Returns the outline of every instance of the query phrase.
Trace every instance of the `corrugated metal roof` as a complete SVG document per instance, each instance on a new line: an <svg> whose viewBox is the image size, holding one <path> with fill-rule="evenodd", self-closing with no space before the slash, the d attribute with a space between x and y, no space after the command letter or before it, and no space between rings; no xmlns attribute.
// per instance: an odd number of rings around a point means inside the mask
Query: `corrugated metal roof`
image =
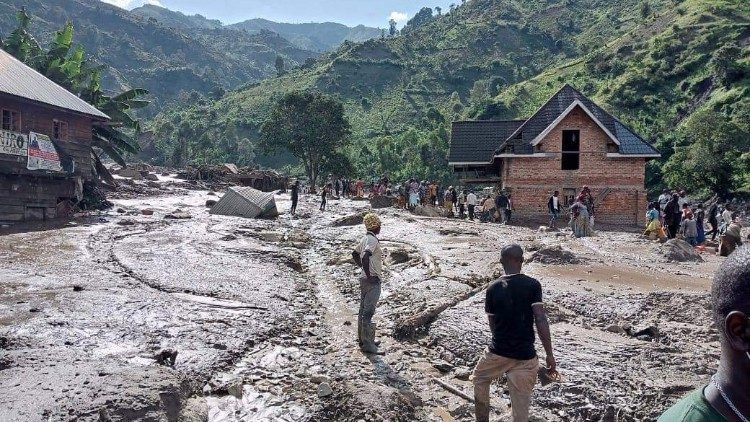
<svg viewBox="0 0 750 422"><path fill-rule="evenodd" d="M248 187L233 187L228 189L227 193L211 208L210 213L218 215L235 216L249 218L263 217L268 218L274 217L278 215L274 194L272 193L267 193Z"/></svg>
<svg viewBox="0 0 750 422"><path fill-rule="evenodd" d="M491 163L496 150L510 134L518 128L525 121L521 120L507 121L491 121L476 121L454 122L452 126L451 142L448 162L453 163Z"/></svg>
<svg viewBox="0 0 750 422"><path fill-rule="evenodd" d="M109 120L108 116L80 98L20 61L0 48L0 92L91 116Z"/></svg>

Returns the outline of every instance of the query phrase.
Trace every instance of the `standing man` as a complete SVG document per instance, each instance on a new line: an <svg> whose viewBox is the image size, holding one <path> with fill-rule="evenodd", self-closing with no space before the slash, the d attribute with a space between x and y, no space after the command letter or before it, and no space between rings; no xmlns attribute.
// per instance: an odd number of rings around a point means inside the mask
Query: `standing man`
<svg viewBox="0 0 750 422"><path fill-rule="evenodd" d="M369 213L363 219L367 233L354 250L352 254L354 260L363 270L364 274L360 279L361 298L358 319L358 339L361 350L368 354L384 354L379 352L375 338L376 325L372 321L381 292L382 262L382 251L377 237L381 229L381 222L377 214Z"/></svg>
<svg viewBox="0 0 750 422"><path fill-rule="evenodd" d="M506 212L510 204L505 192L503 189L495 199L495 205L496 211L499 215L500 220L501 224L506 224L507 220L507 216Z"/></svg>
<svg viewBox="0 0 750 422"><path fill-rule="evenodd" d="M664 210L671 197L670 193L668 189L663 189L662 193L658 198L659 208L661 212L664 212Z"/></svg>
<svg viewBox="0 0 750 422"><path fill-rule="evenodd" d="M501 261L505 275L490 284L486 293L485 307L492 336L492 342L478 362L473 372L476 415L477 422L489 422L490 402L489 395L491 382L507 374L508 386L510 393L513 422L527 422L531 395L536 382L539 364L534 345L534 322L545 352L548 373L556 370L556 362L553 354L549 324L542 300L542 290L539 281L520 273L523 262L523 250L519 245L513 244L504 247L501 252Z"/></svg>
<svg viewBox="0 0 750 422"><path fill-rule="evenodd" d="M715 241L717 235L719 231L719 225L717 216L718 214L718 201L709 208L707 217L708 221L711 226L711 230L705 234L706 238L710 235L712 235L712 241Z"/></svg>
<svg viewBox="0 0 750 422"><path fill-rule="evenodd" d="M459 218L464 219L466 216L466 203L468 190L463 190L465 191L462 191L458 198L459 210Z"/></svg>
<svg viewBox="0 0 750 422"><path fill-rule="evenodd" d="M675 239L680 226L682 213L680 209L679 202L679 195L675 193L665 207L664 212L664 222L667 227L668 231L668 237L671 239Z"/></svg>
<svg viewBox="0 0 750 422"><path fill-rule="evenodd" d="M292 200L291 213L293 215L295 215L297 206L298 205L299 191L299 180L295 181L291 188L291 202Z"/></svg>
<svg viewBox="0 0 750 422"><path fill-rule="evenodd" d="M549 227L555 229L557 228L557 224L556 224L561 212L561 207L559 197L559 191L554 191L553 195L548 199L548 208L550 215L550 220Z"/></svg>
<svg viewBox="0 0 750 422"><path fill-rule="evenodd" d="M679 422L750 421L750 264L750 247L743 247L735 252L726 259L714 276L711 292L711 297L714 321L720 335L721 353L718 370L708 385L702 386L684 398L667 411L659 418L658 422Z"/></svg>
<svg viewBox="0 0 750 422"><path fill-rule="evenodd" d="M475 208L477 203L477 198L473 191L470 191L466 199L468 209L469 219L473 221L474 219L475 212Z"/></svg>

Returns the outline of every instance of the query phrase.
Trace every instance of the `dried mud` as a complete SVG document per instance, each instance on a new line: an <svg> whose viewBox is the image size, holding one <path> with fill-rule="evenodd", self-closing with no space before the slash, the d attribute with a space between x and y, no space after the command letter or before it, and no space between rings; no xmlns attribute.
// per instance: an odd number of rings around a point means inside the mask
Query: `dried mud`
<svg viewBox="0 0 750 422"><path fill-rule="evenodd" d="M499 248L515 241L546 259L532 259L524 271L542 281L562 382L537 386L533 397L532 420L559 421L582 420L627 421L652 420L679 396L708 380L718 361L718 337L711 325L707 289L720 258L705 255L702 263L663 263L654 251L655 244L630 233L602 232L596 237L579 239L522 228L416 216L392 209L378 210L384 222L380 238L386 257L383 291L375 319L385 356L363 356L356 347L358 272L350 258L350 250L365 232L359 223L367 202L330 200L327 213L319 213L314 198L301 197L297 218L286 214L274 221L211 216L205 209L208 191L172 190L168 195L117 199L115 212L66 227L0 236L0 391L0 421L99 420L472 421L473 405L458 393L471 397L470 370L490 338L483 307L485 285L501 274ZM493 420L509 420L507 393L502 382L493 385ZM281 212L289 208L288 196L277 197ZM174 365L157 358L177 351ZM165 219L177 209L189 219Z"/></svg>

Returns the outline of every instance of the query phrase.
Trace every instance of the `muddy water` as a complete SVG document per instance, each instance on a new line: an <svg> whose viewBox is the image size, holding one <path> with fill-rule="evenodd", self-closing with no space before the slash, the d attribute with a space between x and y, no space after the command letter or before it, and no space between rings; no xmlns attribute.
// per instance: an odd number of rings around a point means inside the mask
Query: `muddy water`
<svg viewBox="0 0 750 422"><path fill-rule="evenodd" d="M554 345L564 382L537 387L532 407L535 420L653 420L672 400L707 380L718 359L718 338L709 325L707 290L720 259L707 255L705 264L665 264L652 252L656 245L631 234L614 232L583 240L521 228L417 217L395 210L380 210L384 225L380 238L386 255L383 291L375 319L385 356L363 356L356 347L359 272L349 260L351 249L365 232L361 226L333 226L335 219L363 211L366 202L329 201L329 212L319 213L314 198L302 198L297 219L284 214L276 221L248 220L208 215L204 202L216 198L201 190L166 196L119 200L116 206L126 212L109 214L94 223L0 236L0 390L0 420L170 419L175 420L389 420L471 421L473 404L438 383L436 379L471 397L470 371L489 336L483 311L483 287L501 272L497 257L501 246L515 240L530 250L558 244L583 260L577 265L528 264L526 272L540 279L550 309ZM508 420L507 393L501 383L493 386L494 419ZM652 325L659 335L642 339L609 330L614 324L633 333ZM177 351L175 367L159 363L158 355ZM178 209L193 216L186 220L165 220L164 216ZM277 197L282 212L289 207L286 196ZM139 213L144 207L155 211L150 217Z"/></svg>

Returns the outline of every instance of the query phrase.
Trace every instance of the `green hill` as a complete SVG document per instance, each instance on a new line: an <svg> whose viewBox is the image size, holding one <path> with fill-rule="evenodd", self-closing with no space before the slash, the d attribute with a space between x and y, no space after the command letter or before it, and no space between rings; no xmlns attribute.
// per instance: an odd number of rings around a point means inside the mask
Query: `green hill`
<svg viewBox="0 0 750 422"><path fill-rule="evenodd" d="M175 100L183 93L194 91L204 94L235 88L249 82L256 82L276 74L275 61L277 56L283 56L288 68L304 63L306 59L316 57L319 53L298 48L276 34L266 31L253 34L238 30L212 27L211 21L205 20L205 25L194 24L190 31L186 32L99 1L83 0L58 0L54 2L39 0L0 0L0 32L5 36L16 27L16 12L23 6L34 17L30 28L38 39L47 41L52 39L52 34L63 26L66 21L72 21L75 27L75 42L81 44L93 59L108 66L104 80L105 88L115 91L128 87L147 88L150 92L155 104L147 109L147 113L156 113L161 106ZM190 22L201 22L200 18L194 18Z"/></svg>
<svg viewBox="0 0 750 422"><path fill-rule="evenodd" d="M363 26L349 27L342 24L329 22L321 23L302 23L296 24L275 22L263 19L252 19L229 26L253 33L265 30L276 32L300 48L315 51L329 51L338 47L345 41L361 42L381 36L381 29Z"/></svg>
<svg viewBox="0 0 750 422"><path fill-rule="evenodd" d="M157 117L153 128L165 139L155 160L168 160L169 140L175 136L165 128L185 121L200 133L231 133L250 147L255 144L258 129L276 100L286 91L315 89L336 95L344 102L353 128L354 145L348 153L364 177L388 171L400 178L413 174L421 177L446 176L447 127L450 121L468 118L526 118L566 81L571 83L661 147L666 159L672 154L673 135L696 113L711 108L735 120L748 102L748 52L750 7L743 1L662 0L642 1L567 0L562 2L498 0L472 0L441 16L424 15L405 29L400 36L347 44L296 71L227 94L223 99L190 110L168 111ZM212 155L243 160L235 150L225 150L209 141L191 148L197 160L210 160ZM661 162L650 170L651 186L659 185ZM733 69L731 78L721 77L718 62ZM198 117L207 113L222 117L217 121L207 121Z"/></svg>

